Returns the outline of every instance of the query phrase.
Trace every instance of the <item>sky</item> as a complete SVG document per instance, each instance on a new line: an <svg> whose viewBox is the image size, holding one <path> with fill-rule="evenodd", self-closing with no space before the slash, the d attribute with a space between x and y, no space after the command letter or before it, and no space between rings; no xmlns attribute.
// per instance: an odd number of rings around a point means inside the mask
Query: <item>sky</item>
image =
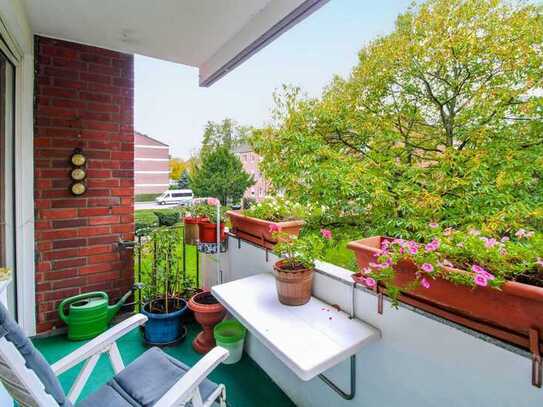
<svg viewBox="0 0 543 407"><path fill-rule="evenodd" d="M186 159L199 148L206 121L220 121L228 117L243 125L261 126L270 121L273 92L284 84L300 86L309 96L318 96L335 74L346 76L357 62L358 51L371 40L392 30L397 15L407 9L412 0L331 0L327 4L291 29L227 75L207 89L198 86L198 69L142 56L135 56L135 129L170 145L170 152L172 156Z"/></svg>

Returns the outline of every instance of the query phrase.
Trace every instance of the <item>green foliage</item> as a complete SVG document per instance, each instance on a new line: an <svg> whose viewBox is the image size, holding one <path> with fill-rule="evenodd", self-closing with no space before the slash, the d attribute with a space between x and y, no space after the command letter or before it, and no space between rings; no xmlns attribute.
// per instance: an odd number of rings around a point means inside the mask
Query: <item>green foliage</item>
<svg viewBox="0 0 543 407"><path fill-rule="evenodd" d="M301 237L291 235L285 232L281 232L277 227L274 236L278 242L274 247L274 253L285 259L284 267L286 272L290 270L295 271L301 267L312 270L315 266L315 260L322 260L326 249L331 246L332 235L329 230L323 230L321 235L312 234Z"/></svg>
<svg viewBox="0 0 543 407"><path fill-rule="evenodd" d="M224 206L230 202L239 202L245 191L249 187L254 184L253 178L244 171L241 161L226 146L221 146L202 155L201 160L201 164L196 166L194 172L189 176L191 186L195 195L202 197L217 197Z"/></svg>
<svg viewBox="0 0 543 407"><path fill-rule="evenodd" d="M427 224L432 221L455 227L479 226L487 233L504 233L522 227L543 228L543 104L541 67L543 63L543 22L540 8L523 2L513 3L495 0L431 0L410 10L398 18L394 32L375 40L360 51L359 62L347 79L335 78L317 100L304 97L298 88L286 88L277 96L273 126L254 133L252 144L262 157L261 170L277 189L283 189L289 198L302 203L325 204L338 219L349 217L375 234L420 238Z"/></svg>
<svg viewBox="0 0 543 407"><path fill-rule="evenodd" d="M153 230L150 234L148 239L142 249L144 256L150 257L151 261L151 266L149 272L144 274L142 279L146 286L145 293L146 298L150 301L150 306L151 312L156 312L165 313L172 312L179 308L180 303L177 299L185 289L186 282L182 277L182 264L183 254L179 252L179 242L182 242L183 236L183 227L161 227ZM159 300L163 300L161 301L155 304Z"/></svg>
<svg viewBox="0 0 543 407"><path fill-rule="evenodd" d="M301 220L305 218L307 214L307 208L306 208L298 202L294 202L279 196L269 196L247 209L243 210L244 215L260 219L274 222L278 222L292 220Z"/></svg>
<svg viewBox="0 0 543 407"><path fill-rule="evenodd" d="M247 141L247 139L251 130L249 127L240 126L233 120L229 118L225 118L222 122L218 123L212 121L208 121L205 127L202 143L201 154L204 155L220 147L224 147L229 150Z"/></svg>
<svg viewBox="0 0 543 407"><path fill-rule="evenodd" d="M158 219L158 226L172 226L179 222L180 216L180 212L175 210L170 210L172 211L160 211L162 212L157 211L153 212L154 214Z"/></svg>
<svg viewBox="0 0 543 407"><path fill-rule="evenodd" d="M182 173L179 179L178 184L178 189L188 189L190 186L189 172L185 169Z"/></svg>
<svg viewBox="0 0 543 407"><path fill-rule="evenodd" d="M217 206L213 205L205 204L196 205L192 211L195 216L205 217L209 219L210 223L215 224L218 222L217 215ZM225 223L225 217L226 219L225 212L229 209L221 205L220 209L220 213L221 223Z"/></svg>
<svg viewBox="0 0 543 407"><path fill-rule="evenodd" d="M408 291L420 285L425 288L431 288L431 279L440 278L451 281L455 284L471 287L480 286L490 286L498 289L507 281L517 281L543 287L543 244L543 234L519 229L513 236L483 236L479 230L471 229L467 232L457 231L449 228L443 231L435 224L433 229L427 232L427 236L434 236L424 244L400 239L383 241L381 255L363 271L365 284L373 285L372 279L384 282L391 297L395 300L401 291ZM394 280L397 264L413 263L417 271L415 279L404 286L397 286Z"/></svg>

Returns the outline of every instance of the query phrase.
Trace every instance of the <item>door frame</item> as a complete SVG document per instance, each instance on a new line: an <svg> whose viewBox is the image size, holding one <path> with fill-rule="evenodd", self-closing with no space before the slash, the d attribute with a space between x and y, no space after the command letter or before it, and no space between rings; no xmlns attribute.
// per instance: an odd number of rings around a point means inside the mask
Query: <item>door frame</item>
<svg viewBox="0 0 543 407"><path fill-rule="evenodd" d="M0 49L13 65L15 69L14 104L14 128L15 132L14 149L14 187L15 209L15 255L17 316L19 324L27 336L36 335L35 261L34 208L34 159L33 136L34 60L32 45L32 34L21 29L21 24L25 22L25 16L9 13L4 14L0 10ZM16 27L16 31L12 31L9 27ZM15 21L14 16L18 17L20 21Z"/></svg>

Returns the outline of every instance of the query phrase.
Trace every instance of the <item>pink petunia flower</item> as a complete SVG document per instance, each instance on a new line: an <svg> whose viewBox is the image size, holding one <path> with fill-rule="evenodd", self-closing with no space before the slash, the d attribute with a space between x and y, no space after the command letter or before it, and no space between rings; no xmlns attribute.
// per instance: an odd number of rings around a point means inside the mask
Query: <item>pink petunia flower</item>
<svg viewBox="0 0 543 407"><path fill-rule="evenodd" d="M435 222L430 222L428 226L433 229L435 229L439 227L439 224Z"/></svg>
<svg viewBox="0 0 543 407"><path fill-rule="evenodd" d="M428 263L424 263L421 267L421 270L427 273L430 273L434 271L434 268L432 264Z"/></svg>
<svg viewBox="0 0 543 407"><path fill-rule="evenodd" d="M436 239L435 239L430 242L431 243L426 244L425 249L426 252L431 252L436 250L439 248L440 242Z"/></svg>
<svg viewBox="0 0 543 407"><path fill-rule="evenodd" d="M504 243L510 240L511 239L507 236L503 236L500 240L500 242Z"/></svg>
<svg viewBox="0 0 543 407"><path fill-rule="evenodd" d="M516 237L520 239L526 237L527 232L526 231L526 230L522 228L518 230L517 231L515 234Z"/></svg>
<svg viewBox="0 0 543 407"><path fill-rule="evenodd" d="M488 279L484 276L480 274L478 274L474 276L474 283L479 286L484 287L488 285Z"/></svg>
<svg viewBox="0 0 543 407"><path fill-rule="evenodd" d="M478 265L474 264L471 269L474 273L479 274L483 274L487 271L486 270Z"/></svg>
<svg viewBox="0 0 543 407"><path fill-rule="evenodd" d="M422 278L420 282L420 284L422 287L427 289L430 288L430 284L428 280L426 278Z"/></svg>
<svg viewBox="0 0 543 407"><path fill-rule="evenodd" d="M332 239L332 234L331 230L327 229L321 229L321 233L322 237L328 240Z"/></svg>
<svg viewBox="0 0 543 407"><path fill-rule="evenodd" d="M273 223L269 225L269 232L271 233L278 232L280 231L280 227L277 224Z"/></svg>
<svg viewBox="0 0 543 407"><path fill-rule="evenodd" d="M495 246L498 243L496 239L492 238L487 238L483 237L482 239L486 248L491 248Z"/></svg>
<svg viewBox="0 0 543 407"><path fill-rule="evenodd" d="M364 268L363 268L361 272L363 273L361 274L368 274L372 272L371 268L370 267L366 267Z"/></svg>
<svg viewBox="0 0 543 407"><path fill-rule="evenodd" d="M415 246L409 246L408 250L410 254L415 255L418 253L418 246L414 245Z"/></svg>
<svg viewBox="0 0 543 407"><path fill-rule="evenodd" d="M364 279L363 282L368 288L372 288L376 287L376 283L375 279L371 278L372 277L368 277Z"/></svg>

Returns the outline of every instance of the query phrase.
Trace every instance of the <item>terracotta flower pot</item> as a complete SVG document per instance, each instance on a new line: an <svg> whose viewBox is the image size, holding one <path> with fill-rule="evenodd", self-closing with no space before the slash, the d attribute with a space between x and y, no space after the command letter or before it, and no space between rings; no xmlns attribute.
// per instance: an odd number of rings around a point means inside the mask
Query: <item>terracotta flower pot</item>
<svg viewBox="0 0 543 407"><path fill-rule="evenodd" d="M198 222L199 232L199 239L200 243L216 243L217 237L217 224L206 222ZM225 228L224 223L220 223L220 242L224 241L226 237L224 228Z"/></svg>
<svg viewBox="0 0 543 407"><path fill-rule="evenodd" d="M232 224L232 232L241 238L266 248L272 249L277 242L270 231L270 225L276 225L284 232L294 236L298 236L304 224L304 221L298 220L279 222L273 222L247 216L238 211L229 211L226 213L229 217Z"/></svg>
<svg viewBox="0 0 543 407"><path fill-rule="evenodd" d="M530 349L529 337L531 328L537 330L540 338L543 331L543 288L511 281L504 284L500 290L489 287L480 287L472 288L460 285L456 285L446 279L429 279L431 287L427 289L420 287L400 295L400 301L410 304L427 311L482 332ZM367 267L370 262L375 262L380 252L381 244L385 237L377 236L348 243L348 248L355 252L360 269ZM401 287L406 285L415 279L416 265L408 260L395 266L396 274L395 284ZM385 287L379 286L378 291L385 292ZM543 350L543 341L540 339L540 346Z"/></svg>
<svg viewBox="0 0 543 407"><path fill-rule="evenodd" d="M285 260L280 260L273 265L273 270L276 281L277 291L279 301L284 305L295 306L306 304L310 300L311 296L314 270L312 269L301 268L296 270L289 270L284 267Z"/></svg>
<svg viewBox="0 0 543 407"><path fill-rule="evenodd" d="M188 302L188 306L194 313L196 321L202 326L203 331L199 333L193 342L193 348L200 353L208 353L215 345L215 340L213 334L213 330L216 324L222 321L225 316L226 312L225 308L221 305L209 291L204 291L193 296Z"/></svg>
<svg viewBox="0 0 543 407"><path fill-rule="evenodd" d="M199 228L198 224L205 218L188 216L184 218L184 237L185 243L191 245L195 245L198 243L199 235Z"/></svg>

